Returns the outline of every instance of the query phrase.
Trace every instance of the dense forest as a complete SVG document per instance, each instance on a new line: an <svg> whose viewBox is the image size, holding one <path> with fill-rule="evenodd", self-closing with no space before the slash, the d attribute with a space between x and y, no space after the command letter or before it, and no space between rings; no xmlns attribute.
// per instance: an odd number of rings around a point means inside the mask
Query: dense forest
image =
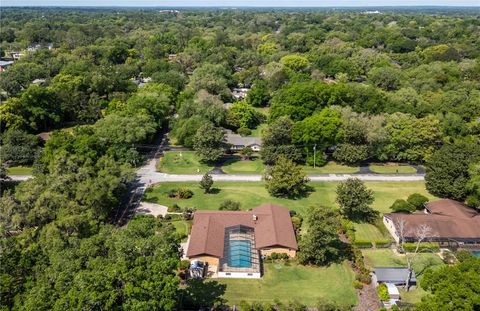
<svg viewBox="0 0 480 311"><path fill-rule="evenodd" d="M301 163L324 165L328 156L341 163L352 164L373 160L422 164L427 167L426 186L433 195L465 201L474 208L480 206L480 19L478 15L458 12L454 14L424 14L417 12L370 14L359 12L300 12L232 10L203 11L14 9L3 9L0 33L0 56L7 59L17 52L23 55L0 74L0 116L2 173L5 165L33 165L35 177L3 192L0 202L0 305L3 310L170 310L181 307L202 307L187 299L179 300L188 289L180 288L176 270L179 264L178 238L169 227L153 218L139 216L122 229L111 223L122 196L143 158L138 145L150 143L160 131L168 131L177 144L189 147L199 146L198 137L217 137L225 129L247 134L264 122L262 160L271 165L284 156ZM245 100L233 98L233 88L250 88ZM52 131L51 138L43 142L37 134ZM326 155L313 159L312 147ZM216 161L215 152L210 152L205 161ZM268 116L261 111L268 106Z"/></svg>

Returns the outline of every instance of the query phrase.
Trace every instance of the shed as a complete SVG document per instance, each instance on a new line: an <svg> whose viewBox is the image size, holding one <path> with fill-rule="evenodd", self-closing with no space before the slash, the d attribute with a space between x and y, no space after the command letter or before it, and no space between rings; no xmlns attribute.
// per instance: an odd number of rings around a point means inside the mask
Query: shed
<svg viewBox="0 0 480 311"><path fill-rule="evenodd" d="M374 272L373 279L378 283L390 283L396 285L405 285L410 272L407 268L397 267L374 267ZM413 270L410 280L410 285L416 285L416 276Z"/></svg>

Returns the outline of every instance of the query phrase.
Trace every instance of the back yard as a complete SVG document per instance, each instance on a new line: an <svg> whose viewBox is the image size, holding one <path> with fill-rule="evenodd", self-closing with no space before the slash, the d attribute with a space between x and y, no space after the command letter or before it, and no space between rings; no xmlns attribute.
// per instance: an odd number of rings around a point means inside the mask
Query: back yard
<svg viewBox="0 0 480 311"><path fill-rule="evenodd" d="M217 279L219 282L227 285L224 298L228 301L229 305L236 304L243 300L249 302L272 302L277 299L283 302L287 302L295 299L313 308L319 299L334 301L347 306L357 303L357 298L355 290L353 286L354 274L347 264L334 264L328 267L308 267L294 264L288 265L281 263L265 263L265 273L262 279Z"/></svg>

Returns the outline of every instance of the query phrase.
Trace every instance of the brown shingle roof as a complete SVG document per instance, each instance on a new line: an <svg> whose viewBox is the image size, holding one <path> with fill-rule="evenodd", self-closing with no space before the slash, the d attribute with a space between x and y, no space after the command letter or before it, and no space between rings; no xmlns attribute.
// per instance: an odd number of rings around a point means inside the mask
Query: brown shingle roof
<svg viewBox="0 0 480 311"><path fill-rule="evenodd" d="M197 211L194 216L190 239L187 251L187 257L203 255L209 255L217 257L223 257L224 245L225 228L237 225L243 225L254 229L255 239L255 247L259 249L277 246L296 250L297 246L295 235L291 221L289 212L286 208L270 204L266 204L255 208L250 211ZM254 221L254 215L257 217Z"/></svg>
<svg viewBox="0 0 480 311"><path fill-rule="evenodd" d="M391 219L395 223L402 219L405 220L405 238L413 238L414 229L422 225L428 225L432 230L432 235L431 240L446 240L450 239L469 240L480 240L480 214L476 211L459 202L448 199L442 199L426 204L426 209L430 212L423 214L411 214L393 213L385 214L385 217Z"/></svg>

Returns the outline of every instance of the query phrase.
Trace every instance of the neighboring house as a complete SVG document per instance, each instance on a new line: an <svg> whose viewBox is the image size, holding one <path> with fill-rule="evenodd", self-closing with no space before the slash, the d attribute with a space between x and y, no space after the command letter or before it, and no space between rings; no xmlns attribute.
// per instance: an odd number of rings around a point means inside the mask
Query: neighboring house
<svg viewBox="0 0 480 311"><path fill-rule="evenodd" d="M289 209L271 204L265 204L248 211L199 211L195 212L190 236L188 242L186 256L190 261L198 260L208 264L209 275L213 277L248 278L261 278L261 261L263 256L267 256L273 253L283 253L291 257L295 257L297 249L297 244L293 226L291 221Z"/></svg>
<svg viewBox="0 0 480 311"><path fill-rule="evenodd" d="M246 147L250 147L253 151L257 152L261 150L261 138L257 137L245 136L245 137L231 132L227 132L226 141L230 146L230 150L234 151L238 151L241 150Z"/></svg>
<svg viewBox="0 0 480 311"><path fill-rule="evenodd" d="M386 283L397 285L405 285L410 272L407 268L397 267L375 267L372 276L372 280L376 286L382 283ZM413 270L412 273L409 284L414 286L416 283L416 276Z"/></svg>
<svg viewBox="0 0 480 311"><path fill-rule="evenodd" d="M0 60L0 72L3 72L4 71L15 62L13 61L8 61Z"/></svg>
<svg viewBox="0 0 480 311"><path fill-rule="evenodd" d="M251 90L248 88L233 88L232 93L232 95L235 99L240 100L245 99L249 90Z"/></svg>
<svg viewBox="0 0 480 311"><path fill-rule="evenodd" d="M426 225L431 228L432 236L426 238L427 241L438 242L445 247L471 244L480 246L480 213L475 210L468 207L460 202L448 199L442 199L425 204L425 209L424 213L415 213L411 214L397 213L389 213L384 215L383 220L385 225L393 237L398 243L400 239L399 234L399 226L402 221L404 224L404 236L405 242L414 242L415 238L414 234L415 230L422 225Z"/></svg>

